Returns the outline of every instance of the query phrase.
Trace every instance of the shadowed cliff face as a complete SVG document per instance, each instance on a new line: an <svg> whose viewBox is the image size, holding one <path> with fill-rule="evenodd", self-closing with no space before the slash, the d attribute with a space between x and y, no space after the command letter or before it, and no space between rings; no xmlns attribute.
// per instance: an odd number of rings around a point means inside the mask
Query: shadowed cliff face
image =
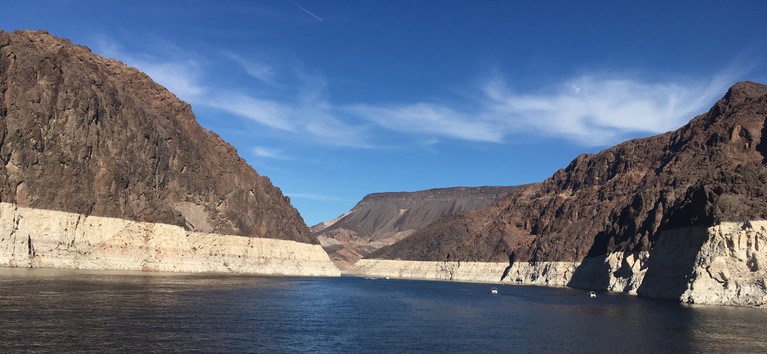
<svg viewBox="0 0 767 354"><path fill-rule="evenodd" d="M735 85L706 113L695 118L679 130L648 138L629 141L607 149L595 155L582 155L541 184L511 194L487 208L442 220L427 227L405 240L372 254L368 258L417 260L496 261L579 261L587 257L601 257L614 252L641 252L650 250L662 231L692 226L708 226L725 221L742 221L767 218L767 124L767 86L751 82L743 82Z"/></svg>
<svg viewBox="0 0 767 354"><path fill-rule="evenodd" d="M287 199L266 177L260 176L239 156L234 148L198 124L190 107L144 74L119 62L97 56L88 49L42 32L23 31L8 33L0 31L0 161L0 201L17 204L21 206L184 226L188 230L283 239L311 242L306 225Z"/></svg>
<svg viewBox="0 0 767 354"><path fill-rule="evenodd" d="M440 218L486 207L496 200L507 194L526 188L528 186L504 187L465 187L445 188L414 192L375 193L366 196L348 213L335 220L312 227L313 235L318 238L336 264L342 267L352 264L368 254L380 248L394 243L412 234Z"/></svg>

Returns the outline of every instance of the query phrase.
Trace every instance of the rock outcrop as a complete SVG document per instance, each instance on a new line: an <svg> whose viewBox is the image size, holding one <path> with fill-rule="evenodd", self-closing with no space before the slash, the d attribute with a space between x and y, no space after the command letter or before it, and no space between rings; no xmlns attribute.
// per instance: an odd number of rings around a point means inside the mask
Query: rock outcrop
<svg viewBox="0 0 767 354"><path fill-rule="evenodd" d="M0 201L27 207L182 226L191 231L286 239L314 243L301 217L288 200L266 177L260 176L238 155L232 146L198 124L190 106L153 81L145 74L114 60L99 57L86 48L41 31L20 31L9 33L0 31L0 161Z"/></svg>
<svg viewBox="0 0 767 354"><path fill-rule="evenodd" d="M329 259L321 246L293 241L187 231L179 226L165 224L141 222L115 218L92 216L50 210L26 208L7 203L0 203L0 266L9 267L57 268L76 269L96 269L177 272L229 272L268 275L313 276L339 276L340 272Z"/></svg>
<svg viewBox="0 0 767 354"><path fill-rule="evenodd" d="M387 277L403 279L417 279L447 281L481 282L494 283L499 282L498 274L502 274L508 263L498 262L446 262L389 260L377 259L362 259L348 270L348 274L352 275L381 278Z"/></svg>
<svg viewBox="0 0 767 354"><path fill-rule="evenodd" d="M708 112L693 119L679 130L648 138L628 141L594 155L582 155L542 183L508 195L486 209L467 213L432 224L404 240L371 254L369 258L427 261L498 262L545 264L553 262L579 264L568 280L568 286L594 289L633 292L646 296L672 298L688 302L759 306L765 305L765 274L759 263L764 251L756 246L763 235L762 222L767 216L767 87L750 81L735 84Z"/></svg>
<svg viewBox="0 0 767 354"><path fill-rule="evenodd" d="M528 186L500 187L466 187L444 188L413 192L374 193L366 196L350 211L331 221L325 222L312 227L312 235L317 238L338 266L345 269L370 253L401 240L442 217L487 207L493 202L509 193L523 189Z"/></svg>
<svg viewBox="0 0 767 354"><path fill-rule="evenodd" d="M0 266L106 269L136 269L166 271L227 271L266 274L339 275L287 198L266 177L258 175L238 154L232 146L198 124L190 106L139 71L114 60L95 55L88 49L42 31L19 31L11 33L0 31L0 201Z"/></svg>
<svg viewBox="0 0 767 354"><path fill-rule="evenodd" d="M650 253L645 265L646 271L637 292L643 296L680 300L689 303L729 305L741 305L757 307L767 307L767 262L767 250L765 246L767 239L767 220L740 222L724 222L708 228L692 227L673 230L664 233Z"/></svg>

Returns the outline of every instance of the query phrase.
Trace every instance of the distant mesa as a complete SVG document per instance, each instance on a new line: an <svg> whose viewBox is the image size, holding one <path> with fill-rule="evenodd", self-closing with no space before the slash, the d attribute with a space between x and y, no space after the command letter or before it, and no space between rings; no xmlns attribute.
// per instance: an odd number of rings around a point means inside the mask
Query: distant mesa
<svg viewBox="0 0 767 354"><path fill-rule="evenodd" d="M440 218L486 207L498 199L510 193L521 190L528 186L502 187L484 186L486 187L465 187L443 188L414 192L402 192L376 193L367 195L350 211L333 220L316 225L311 229L312 235L318 239L338 267L347 268L369 254L381 248L395 243L409 236Z"/></svg>

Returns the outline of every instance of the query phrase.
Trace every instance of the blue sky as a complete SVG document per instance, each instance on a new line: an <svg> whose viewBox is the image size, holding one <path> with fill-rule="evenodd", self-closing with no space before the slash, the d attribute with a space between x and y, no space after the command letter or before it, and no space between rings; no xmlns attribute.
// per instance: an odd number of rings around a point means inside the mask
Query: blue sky
<svg viewBox="0 0 767 354"><path fill-rule="evenodd" d="M199 122L231 143L260 174L268 176L288 196L309 225L334 218L348 210L367 193L457 186L512 185L541 181L582 153L592 153L627 139L653 135L678 128L695 115L702 113L734 83L743 79L767 83L767 2L759 1L323 1L294 0L246 1L43 1L6 1L0 14L1 30L43 29L141 69L193 106Z"/></svg>

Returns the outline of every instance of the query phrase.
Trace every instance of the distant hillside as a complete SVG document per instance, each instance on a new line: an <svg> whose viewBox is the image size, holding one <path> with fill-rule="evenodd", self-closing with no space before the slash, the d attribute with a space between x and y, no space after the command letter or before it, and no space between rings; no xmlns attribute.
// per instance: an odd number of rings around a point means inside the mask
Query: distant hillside
<svg viewBox="0 0 767 354"><path fill-rule="evenodd" d="M352 210L338 218L312 227L312 235L318 239L337 265L344 266L351 264L375 250L403 239L444 216L456 214L485 207L506 194L524 189L528 186L518 186L514 187L467 187L445 188L414 192L375 193L365 196Z"/></svg>
<svg viewBox="0 0 767 354"><path fill-rule="evenodd" d="M501 261L580 261L587 257L602 257L613 252L641 252L651 250L662 231L694 226L710 226L721 222L767 219L767 124L767 86L751 82L742 82L734 86L706 113L695 118L679 130L648 138L632 140L607 149L595 155L582 155L544 182L510 194L488 208L447 218L422 229L407 239L371 254L370 258L414 260Z"/></svg>
<svg viewBox="0 0 767 354"><path fill-rule="evenodd" d="M706 113L695 118L678 130L649 138L632 140L604 150L596 155L582 155L542 183L510 194L487 208L442 219L422 229L408 238L371 254L352 271L361 275L448 279L499 279L524 284L549 285L615 291L693 303L767 307L767 267L767 134L767 86L751 82L742 82L735 85Z"/></svg>

